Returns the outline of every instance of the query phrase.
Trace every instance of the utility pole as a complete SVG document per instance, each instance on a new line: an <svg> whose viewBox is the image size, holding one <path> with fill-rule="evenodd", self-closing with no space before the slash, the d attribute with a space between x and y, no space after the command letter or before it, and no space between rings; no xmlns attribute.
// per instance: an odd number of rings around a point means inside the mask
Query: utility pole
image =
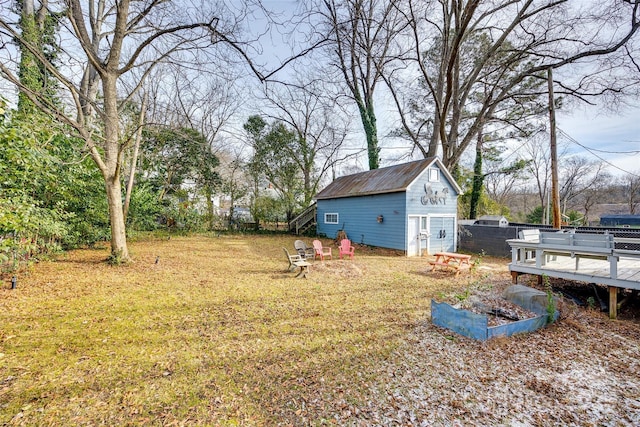
<svg viewBox="0 0 640 427"><path fill-rule="evenodd" d="M548 67L548 87L549 105L550 127L550 137L551 175L551 197L553 224L554 229L561 229L560 203L559 196L557 148L556 125L555 108L553 86L552 68Z"/></svg>

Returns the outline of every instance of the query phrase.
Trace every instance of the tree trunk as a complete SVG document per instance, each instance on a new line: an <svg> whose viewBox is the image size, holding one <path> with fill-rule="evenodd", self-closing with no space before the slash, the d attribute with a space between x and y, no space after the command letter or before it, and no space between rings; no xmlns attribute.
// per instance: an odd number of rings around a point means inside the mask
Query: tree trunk
<svg viewBox="0 0 640 427"><path fill-rule="evenodd" d="M469 219L475 219L477 215L477 210L481 195L483 186L482 161L483 152L482 154L483 137L482 132L479 131L476 148L476 156L474 164L474 169L472 189L470 200L470 208Z"/></svg>
<svg viewBox="0 0 640 427"><path fill-rule="evenodd" d="M24 45L20 45L20 53L19 74L21 83L28 87L34 92L41 94L43 93L44 77L41 73L39 63L35 55ZM42 34L37 25L35 18L34 4L32 0L25 0L22 5L22 13L20 19L20 25L24 41L41 51L42 48ZM18 112L26 116L36 113L36 107L22 91L18 95Z"/></svg>
<svg viewBox="0 0 640 427"><path fill-rule="evenodd" d="M123 212L122 197L122 191L119 176L105 177L105 187L107 195L111 228L111 260L121 262L129 262L129 256L126 235L126 231Z"/></svg>
<svg viewBox="0 0 640 427"><path fill-rule="evenodd" d="M133 156L131 160L130 171L128 179L123 212L124 212L124 220L126 224L128 214L131 196L135 180L135 175L137 168L137 164L142 135L142 131L145 118L147 98L146 92L142 100L141 109L138 126L135 138Z"/></svg>
<svg viewBox="0 0 640 427"><path fill-rule="evenodd" d="M365 105L358 103L367 142L367 148L369 164L369 169L372 170L379 168L379 151L377 133L377 126L375 113L373 107L373 100L365 101Z"/></svg>
<svg viewBox="0 0 640 427"><path fill-rule="evenodd" d="M122 151L119 142L119 120L117 100L116 77L108 73L103 76L104 114L105 135L104 148L104 165L102 169L108 201L111 230L111 254L112 260L120 262L129 262L129 257L126 236L122 197L122 189L120 180Z"/></svg>
<svg viewBox="0 0 640 427"><path fill-rule="evenodd" d="M207 213L209 221L208 229L210 230L210 231L214 229L214 206L212 198L213 198L213 193L209 187L207 186L205 190L205 194L207 207Z"/></svg>

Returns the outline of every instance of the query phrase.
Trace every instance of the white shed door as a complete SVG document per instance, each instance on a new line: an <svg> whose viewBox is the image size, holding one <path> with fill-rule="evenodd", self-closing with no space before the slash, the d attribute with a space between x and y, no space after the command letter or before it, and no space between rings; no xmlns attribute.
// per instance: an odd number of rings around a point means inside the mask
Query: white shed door
<svg viewBox="0 0 640 427"><path fill-rule="evenodd" d="M456 240L455 217L444 217L430 216L430 226L429 253L442 252L442 251L453 252L456 250Z"/></svg>
<svg viewBox="0 0 640 427"><path fill-rule="evenodd" d="M407 249L407 256L416 256L420 255L420 217L416 216L411 216L408 218Z"/></svg>

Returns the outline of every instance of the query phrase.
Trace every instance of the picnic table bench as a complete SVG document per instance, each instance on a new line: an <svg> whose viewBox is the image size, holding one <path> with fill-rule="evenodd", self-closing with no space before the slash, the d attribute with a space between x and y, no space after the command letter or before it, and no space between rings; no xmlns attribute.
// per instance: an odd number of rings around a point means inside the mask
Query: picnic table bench
<svg viewBox="0 0 640 427"><path fill-rule="evenodd" d="M449 252L439 252L435 254L435 260L429 262L432 266L432 272L439 266L445 268L449 268L455 270L457 276L463 268L470 268L470 261L471 255L462 254Z"/></svg>

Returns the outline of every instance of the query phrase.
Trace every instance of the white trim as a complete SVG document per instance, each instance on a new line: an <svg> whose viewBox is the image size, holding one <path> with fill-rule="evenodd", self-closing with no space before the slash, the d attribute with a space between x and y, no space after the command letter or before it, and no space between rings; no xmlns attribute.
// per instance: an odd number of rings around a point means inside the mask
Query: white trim
<svg viewBox="0 0 640 427"><path fill-rule="evenodd" d="M436 163L437 158L434 158L418 175L414 180L407 185L405 192L407 193L412 190L413 186L418 182L422 180L425 174L427 174L427 179L428 177L428 170L433 167Z"/></svg>
<svg viewBox="0 0 640 427"><path fill-rule="evenodd" d="M443 173L451 186L455 189L458 194L462 196L463 192L461 188L454 179L450 172L447 169L439 158L435 158L435 162L438 166L442 175ZM432 164L429 166L431 167L434 165Z"/></svg>
<svg viewBox="0 0 640 427"><path fill-rule="evenodd" d="M409 249L410 241L418 236L409 236L410 223L412 219L418 219L418 233L420 228L421 217L425 215L413 215L409 214L407 218L405 230L405 255L409 257ZM418 247L418 255L421 251L421 247ZM420 243L417 244L420 245Z"/></svg>
<svg viewBox="0 0 640 427"><path fill-rule="evenodd" d="M457 194L458 197L464 193L461 188L453 178L451 174L447 169L439 158L434 158L411 183L407 186L406 191L409 192L412 188L416 182L418 182L426 173L426 181L429 182L428 177L429 179L429 169L437 167L439 171L440 175L440 182L443 182L443 177Z"/></svg>
<svg viewBox="0 0 640 427"><path fill-rule="evenodd" d="M339 224L339 213L335 212L325 212L324 215L324 223L327 224ZM329 216L330 215L335 215L335 222L327 220L327 216Z"/></svg>

